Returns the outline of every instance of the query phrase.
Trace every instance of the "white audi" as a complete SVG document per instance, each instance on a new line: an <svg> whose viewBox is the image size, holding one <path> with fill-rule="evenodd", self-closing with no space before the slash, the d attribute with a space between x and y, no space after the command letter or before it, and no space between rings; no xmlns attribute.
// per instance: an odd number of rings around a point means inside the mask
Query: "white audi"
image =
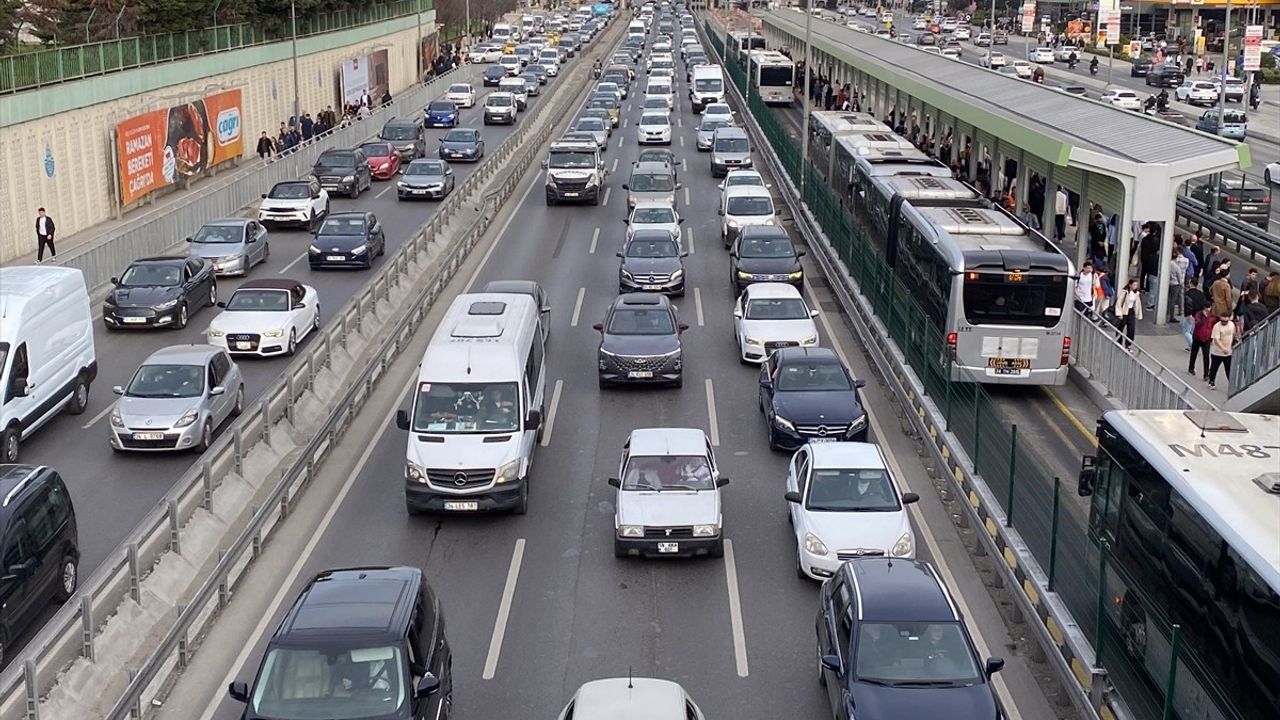
<svg viewBox="0 0 1280 720"><path fill-rule="evenodd" d="M224 311L212 320L207 331L209 344L223 348L233 355L255 355L260 356L293 355L299 342L321 325L320 306L316 290L295 280L280 278L252 280L240 286L227 301L217 303Z"/></svg>
<svg viewBox="0 0 1280 720"><path fill-rule="evenodd" d="M737 300L733 310L735 335L739 349L740 361L744 363L761 363L776 348L799 346L805 347L818 345L818 334L814 319L818 314L809 308L797 288L787 283L766 282L749 284Z"/></svg>
<svg viewBox="0 0 1280 720"><path fill-rule="evenodd" d="M469 83L455 83L450 86L448 91L445 95L444 99L454 103L459 107L468 108L473 108L476 103L476 94L473 85Z"/></svg>

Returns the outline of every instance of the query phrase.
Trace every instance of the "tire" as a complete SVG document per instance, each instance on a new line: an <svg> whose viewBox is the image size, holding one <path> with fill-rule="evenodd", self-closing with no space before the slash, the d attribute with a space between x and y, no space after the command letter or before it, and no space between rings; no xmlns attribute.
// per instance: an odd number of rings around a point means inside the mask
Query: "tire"
<svg viewBox="0 0 1280 720"><path fill-rule="evenodd" d="M262 260L261 262L264 264L268 262L270 257L270 245L264 240L264 250Z"/></svg>
<svg viewBox="0 0 1280 720"><path fill-rule="evenodd" d="M681 389L683 386L683 375L682 375L672 383L671 387L675 389Z"/></svg>
<svg viewBox="0 0 1280 720"><path fill-rule="evenodd" d="M187 305L184 302L180 307L177 320L174 326L175 329L179 330L183 329L187 326L189 318Z"/></svg>
<svg viewBox="0 0 1280 720"><path fill-rule="evenodd" d="M217 301L217 286L215 281L210 284L210 289L208 303L208 307L216 307Z"/></svg>
<svg viewBox="0 0 1280 720"><path fill-rule="evenodd" d="M797 548L797 553L795 567L795 571L798 578L807 582L810 580L809 576L803 571L799 552ZM821 669L821 665L819 661L819 666Z"/></svg>
<svg viewBox="0 0 1280 720"><path fill-rule="evenodd" d="M318 331L321 326L321 309L319 305L317 305L316 312L314 317L312 326L314 331Z"/></svg>
<svg viewBox="0 0 1280 720"><path fill-rule="evenodd" d="M295 330L291 329L289 339L286 355L291 357L296 354L297 343Z"/></svg>
<svg viewBox="0 0 1280 720"><path fill-rule="evenodd" d="M552 197L548 196L545 199L546 206L550 207L556 205L556 201Z"/></svg>
<svg viewBox="0 0 1280 720"><path fill-rule="evenodd" d="M385 236L379 246L379 249L377 255L380 257L385 255L386 246L385 245Z"/></svg>
<svg viewBox="0 0 1280 720"><path fill-rule="evenodd" d="M231 417L238 417L243 413L244 391L243 384L237 390L236 398L231 413Z"/></svg>
<svg viewBox="0 0 1280 720"><path fill-rule="evenodd" d="M352 199L358 199L360 192L360 185L358 180L353 186L348 196Z"/></svg>
<svg viewBox="0 0 1280 720"><path fill-rule="evenodd" d="M314 233L317 228L317 216L314 210L310 212L309 218L307 224L307 233Z"/></svg>
<svg viewBox="0 0 1280 720"><path fill-rule="evenodd" d="M84 413L87 409L89 389L89 382L82 372L76 378L70 400L67 407L67 412L72 415L79 415Z"/></svg>
<svg viewBox="0 0 1280 720"><path fill-rule="evenodd" d="M815 642L815 659L817 667L817 676L818 684L822 687L826 687L825 669L821 661L821 651Z"/></svg>
<svg viewBox="0 0 1280 720"><path fill-rule="evenodd" d="M423 515L426 513L424 511L406 503L406 513L411 517L418 517Z"/></svg>
<svg viewBox="0 0 1280 720"><path fill-rule="evenodd" d="M609 387L609 383L601 377L598 377L598 385L599 389L604 390Z"/></svg>
<svg viewBox="0 0 1280 720"><path fill-rule="evenodd" d="M722 537L711 549L708 554L708 557L713 558L723 558L724 554L724 541Z"/></svg>
<svg viewBox="0 0 1280 720"><path fill-rule="evenodd" d="M193 447L194 452L201 453L207 451L212 442L212 436L213 430L211 420L206 420L201 430L201 437L199 443Z"/></svg>
<svg viewBox="0 0 1280 720"><path fill-rule="evenodd" d="M12 426L4 430L0 437L0 458L6 463L15 463L18 461L21 438L21 434L18 426Z"/></svg>
<svg viewBox="0 0 1280 720"><path fill-rule="evenodd" d="M56 601L65 602L75 595L78 588L78 564L75 558L69 555L63 557L58 576L58 583L55 595Z"/></svg>
<svg viewBox="0 0 1280 720"><path fill-rule="evenodd" d="M530 488L529 480L526 476L518 503L513 510L513 514L518 515L526 515L528 511Z"/></svg>

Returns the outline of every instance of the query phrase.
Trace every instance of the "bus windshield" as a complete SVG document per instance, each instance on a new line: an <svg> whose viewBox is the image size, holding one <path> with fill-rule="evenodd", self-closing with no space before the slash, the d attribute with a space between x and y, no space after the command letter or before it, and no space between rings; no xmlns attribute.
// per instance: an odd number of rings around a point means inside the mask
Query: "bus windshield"
<svg viewBox="0 0 1280 720"><path fill-rule="evenodd" d="M792 84L794 72L792 67L764 67L759 69L759 86L789 86Z"/></svg>
<svg viewBox="0 0 1280 720"><path fill-rule="evenodd" d="M1053 327L1061 321L1066 301L1067 285L1065 275L1025 275L1016 273L968 272L964 283L963 300L965 319L971 325L1005 325Z"/></svg>

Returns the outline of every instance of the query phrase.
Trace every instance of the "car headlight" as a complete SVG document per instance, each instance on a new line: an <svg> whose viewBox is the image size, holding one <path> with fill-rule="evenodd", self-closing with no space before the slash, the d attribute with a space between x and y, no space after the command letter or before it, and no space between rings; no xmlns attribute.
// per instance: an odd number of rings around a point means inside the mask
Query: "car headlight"
<svg viewBox="0 0 1280 720"><path fill-rule="evenodd" d="M379 164L379 170L385 170L389 169L390 165L390 164L386 162Z"/></svg>
<svg viewBox="0 0 1280 720"><path fill-rule="evenodd" d="M781 416L775 415L774 420L775 424L780 428L791 431L795 431L795 427L792 422Z"/></svg>
<svg viewBox="0 0 1280 720"><path fill-rule="evenodd" d="M405 471L407 480L421 484L427 484L427 479L426 474L423 468L413 462L407 461Z"/></svg>
<svg viewBox="0 0 1280 720"><path fill-rule="evenodd" d="M812 554L824 556L828 554L828 550L824 543L813 533L806 533L804 540L804 546L806 551Z"/></svg>
<svg viewBox="0 0 1280 720"><path fill-rule="evenodd" d="M347 182L347 183L355 181L355 177L352 175L348 175L343 177L343 182Z"/></svg>
<svg viewBox="0 0 1280 720"><path fill-rule="evenodd" d="M864 414L853 421L850 426L850 431L857 431L866 427L867 423L867 416Z"/></svg>
<svg viewBox="0 0 1280 720"><path fill-rule="evenodd" d="M505 464L498 468L495 474L495 484L503 484L513 482L519 479L520 465L519 458Z"/></svg>
<svg viewBox="0 0 1280 720"><path fill-rule="evenodd" d="M738 279L743 280L748 280L752 279L753 275L751 273L742 271L738 271L737 274Z"/></svg>
<svg viewBox="0 0 1280 720"><path fill-rule="evenodd" d="M788 274L788 280L800 280L803 276L803 271L796 271Z"/></svg>
<svg viewBox="0 0 1280 720"><path fill-rule="evenodd" d="M318 254L322 252L319 248L314 245L309 245L309 253L314 254Z"/></svg>
<svg viewBox="0 0 1280 720"><path fill-rule="evenodd" d="M702 524L693 526L693 537L715 537L719 532L719 526L715 524Z"/></svg>
<svg viewBox="0 0 1280 720"><path fill-rule="evenodd" d="M350 251L352 255L359 255L363 254L367 252L368 248L367 244L362 244L357 246Z"/></svg>
<svg viewBox="0 0 1280 720"><path fill-rule="evenodd" d="M727 225L731 228L736 229L740 228L740 224L735 219L729 219Z"/></svg>
<svg viewBox="0 0 1280 720"><path fill-rule="evenodd" d="M618 535L621 537L628 537L635 538L644 536L644 530L643 526L635 525L621 525L618 530Z"/></svg>
<svg viewBox="0 0 1280 720"><path fill-rule="evenodd" d="M627 279L632 279L634 274L624 268L620 270L622 276Z"/></svg>
<svg viewBox="0 0 1280 720"><path fill-rule="evenodd" d="M891 550L891 555L895 557L906 557L912 555L914 548L914 541L911 533L908 531L901 536L894 545Z"/></svg>
<svg viewBox="0 0 1280 720"><path fill-rule="evenodd" d="M765 343L762 339L749 336L744 336L744 340L745 344L752 345L761 346Z"/></svg>
<svg viewBox="0 0 1280 720"><path fill-rule="evenodd" d="M166 310L170 309L174 307L178 304L178 299L173 299L157 304L154 308L155 310L160 311Z"/></svg>
<svg viewBox="0 0 1280 720"><path fill-rule="evenodd" d="M118 408L113 408L110 414L110 422L113 427L124 427L123 420Z"/></svg>
<svg viewBox="0 0 1280 720"><path fill-rule="evenodd" d="M678 280L682 278L684 273L683 269L677 269L671 273L670 278L672 280Z"/></svg>
<svg viewBox="0 0 1280 720"><path fill-rule="evenodd" d="M818 341L818 337L816 334L804 338L800 341L801 345L807 345L816 344Z"/></svg>
<svg viewBox="0 0 1280 720"><path fill-rule="evenodd" d="M213 337L222 337L225 335L225 331L211 327L207 330L207 335L212 338Z"/></svg>
<svg viewBox="0 0 1280 720"><path fill-rule="evenodd" d="M184 413L174 424L174 428L181 428L189 426L195 422L199 416L198 409L193 407Z"/></svg>
<svg viewBox="0 0 1280 720"><path fill-rule="evenodd" d="M402 188L407 187L406 183L402 181L398 181L397 183L398 187Z"/></svg>
<svg viewBox="0 0 1280 720"><path fill-rule="evenodd" d="M276 328L274 329L269 329L262 332L263 337L274 338L278 338L283 336L284 332L283 328Z"/></svg>

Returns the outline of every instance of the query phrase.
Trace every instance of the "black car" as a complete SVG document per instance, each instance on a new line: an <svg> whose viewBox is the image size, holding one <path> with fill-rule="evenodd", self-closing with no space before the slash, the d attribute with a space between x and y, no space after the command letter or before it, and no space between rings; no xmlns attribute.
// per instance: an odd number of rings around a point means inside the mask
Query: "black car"
<svg viewBox="0 0 1280 720"><path fill-rule="evenodd" d="M1185 77L1185 72L1177 63L1163 62L1152 67L1146 75L1144 83L1148 86L1175 88L1183 84Z"/></svg>
<svg viewBox="0 0 1280 720"><path fill-rule="evenodd" d="M1154 61L1148 56L1140 56L1132 60L1131 77L1143 77L1147 76L1155 65Z"/></svg>
<svg viewBox="0 0 1280 720"><path fill-rule="evenodd" d="M75 595L78 588L78 565L79 559L77 523L71 497L60 475L49 467L18 464L0 464L0 495L5 499L0 508L0 538L4 538L3 557L6 570L0 576L0 637L13 646L30 629L39 628L45 608L52 602L61 603ZM0 644L0 667L8 660Z"/></svg>
<svg viewBox="0 0 1280 720"><path fill-rule="evenodd" d="M399 200L419 198L443 199L452 192L455 186L454 172L445 160L421 159L409 163L402 172L397 189Z"/></svg>
<svg viewBox="0 0 1280 720"><path fill-rule="evenodd" d="M630 293L619 296L611 305L603 323L593 326L602 336L598 351L598 381L601 389L617 383L666 384L679 388L683 380L683 366L680 336L689 327L679 323L673 306L664 295L643 293Z"/></svg>
<svg viewBox="0 0 1280 720"><path fill-rule="evenodd" d="M533 63L526 67L526 74L533 75L537 80L539 85L545 85L548 81L547 67L540 63Z"/></svg>
<svg viewBox="0 0 1280 720"><path fill-rule="evenodd" d="M401 157L402 161L408 162L421 157L425 154L425 144L424 129L419 121L408 118L390 119L383 127L379 135L380 140L390 143Z"/></svg>
<svg viewBox="0 0 1280 720"><path fill-rule="evenodd" d="M868 432L868 420L857 391L865 385L865 380L855 380L832 349L813 347L794 347L775 350L761 366L759 381L759 408L766 418L770 449L794 449L808 442L847 440L865 442Z"/></svg>
<svg viewBox="0 0 1280 720"><path fill-rule="evenodd" d="M854 707L859 720L944 717L950 720L998 720L1005 716L989 680L1005 666L1003 658L991 657L981 662L963 618L935 570L927 563L905 559L868 557L847 561L821 588L816 623L818 680L825 688L835 720L852 720Z"/></svg>
<svg viewBox="0 0 1280 720"><path fill-rule="evenodd" d="M308 253L310 266L312 270L328 267L344 267L371 268L374 256L381 256L386 252L384 230L372 212L342 212L329 215L316 233Z"/></svg>
<svg viewBox="0 0 1280 720"><path fill-rule="evenodd" d="M503 78L507 77L506 69L500 65L491 65L484 70L482 77L482 85L486 87L496 87Z"/></svg>
<svg viewBox="0 0 1280 720"><path fill-rule="evenodd" d="M439 140L439 158L447 160L478 162L484 155L485 147L479 130L472 128L454 128L447 133Z"/></svg>
<svg viewBox="0 0 1280 720"><path fill-rule="evenodd" d="M620 293L637 292L659 292L682 297L685 293L685 284L683 258L688 256L688 252L682 252L677 241L667 229L649 229L633 232L624 247L617 255L621 260L619 270L619 289Z"/></svg>
<svg viewBox="0 0 1280 720"><path fill-rule="evenodd" d="M352 198L357 198L362 190L372 188L372 176L367 157L358 147L353 149L333 149L324 151L316 161L310 173L319 180L322 188L332 193L346 193Z"/></svg>
<svg viewBox="0 0 1280 720"><path fill-rule="evenodd" d="M213 265L205 259L193 257L160 256L135 260L120 277L111 278L112 288L104 299L103 318L108 330L131 328L155 328L168 327L180 329L187 325L190 313L217 303L217 287Z"/></svg>
<svg viewBox="0 0 1280 720"><path fill-rule="evenodd" d="M747 226L742 229L730 252L730 279L736 294L740 294L747 285L759 282L787 283L793 285L803 293L804 281L803 269L799 260L806 252L795 248L786 230L776 226Z"/></svg>
<svg viewBox="0 0 1280 720"><path fill-rule="evenodd" d="M242 720L274 720L281 717L372 718L383 720L438 720L450 717L452 698L451 654L441 602L417 567L355 567L321 572L307 584L270 639L252 687L242 680L229 684L229 697L246 704Z"/></svg>
<svg viewBox="0 0 1280 720"><path fill-rule="evenodd" d="M1244 222L1256 225L1264 229L1268 226L1271 208L1271 197L1268 189L1253 181L1245 181L1222 178L1218 186L1217 206L1219 210ZM1204 183L1194 187L1191 191L1191 197L1208 206L1214 202L1214 187L1212 183Z"/></svg>

